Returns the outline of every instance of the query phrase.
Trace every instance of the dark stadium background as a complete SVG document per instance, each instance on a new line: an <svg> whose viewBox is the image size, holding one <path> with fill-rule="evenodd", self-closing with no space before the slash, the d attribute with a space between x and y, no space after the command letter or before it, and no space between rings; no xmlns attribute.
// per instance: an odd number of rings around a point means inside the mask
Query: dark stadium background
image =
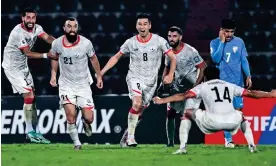
<svg viewBox="0 0 276 166"><path fill-rule="evenodd" d="M136 34L135 23L137 13L146 12L152 14L152 32L160 35L166 38L168 27L175 25L181 27L184 32L184 41L196 48L209 65L210 61L209 48L210 41L218 36L219 28L221 19L229 17L235 19L237 23L237 29L235 35L243 39L249 54L248 60L251 68L253 87L254 89L269 90L276 88L276 10L275 12L276 1L272 0L181 0L113 0L40 0L2 0L1 17L2 24L1 31L1 52L2 54L12 28L21 22L21 10L29 6L34 8L38 11L37 23L41 25L47 33L55 37L63 36L63 27L64 19L69 16L73 16L78 19L80 26L80 33L92 41L102 68L107 62L110 57L115 54L126 39ZM96 89L94 83L92 86L94 95L117 94L128 94L125 78L128 68L129 59L126 57L121 59L117 65L104 76L104 86L103 90ZM57 89L50 87L49 83L50 77L50 60L30 60L29 64L34 81L36 90L36 95L58 95ZM12 89L2 69L1 72L1 96L13 96ZM51 46L42 41L38 40L33 49L38 52L47 52ZM195 142L202 142L203 136L196 132L192 138L200 138L201 141ZM165 116L165 110L160 112L160 118L164 120ZM150 124L145 122L140 128L146 128ZM149 111L148 116L156 116L156 114ZM125 118L128 110L122 110ZM165 142L164 129L162 135L163 142ZM166 125L161 121L162 129ZM19 101L16 107L21 108ZM148 118L148 122L153 121L153 119ZM163 68L162 64L160 76ZM188 140L193 142L193 139ZM126 120L124 117L124 124Z"/></svg>

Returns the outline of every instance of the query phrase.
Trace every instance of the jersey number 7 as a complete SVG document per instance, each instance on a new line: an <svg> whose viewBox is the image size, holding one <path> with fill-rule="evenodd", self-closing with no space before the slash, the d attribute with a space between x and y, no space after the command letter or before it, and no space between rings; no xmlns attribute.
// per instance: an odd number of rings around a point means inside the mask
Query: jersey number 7
<svg viewBox="0 0 276 166"><path fill-rule="evenodd" d="M225 87L223 97L224 100L228 100L229 102L230 103L231 103L231 99L229 94L229 90L228 87ZM215 91L217 98L215 101L216 102L223 102L223 101L220 97L220 95L217 87L216 86L210 90Z"/></svg>

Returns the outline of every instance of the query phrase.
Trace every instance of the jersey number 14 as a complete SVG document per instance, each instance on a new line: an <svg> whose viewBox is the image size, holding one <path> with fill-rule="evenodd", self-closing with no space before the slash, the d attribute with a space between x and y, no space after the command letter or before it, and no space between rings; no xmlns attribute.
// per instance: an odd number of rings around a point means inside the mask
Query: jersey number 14
<svg viewBox="0 0 276 166"><path fill-rule="evenodd" d="M231 102L231 100L228 87L225 87L223 96L223 100L221 98L217 87L216 86L210 90L215 91L217 99L216 98L215 102L224 102L222 101L224 100L228 100L230 104Z"/></svg>

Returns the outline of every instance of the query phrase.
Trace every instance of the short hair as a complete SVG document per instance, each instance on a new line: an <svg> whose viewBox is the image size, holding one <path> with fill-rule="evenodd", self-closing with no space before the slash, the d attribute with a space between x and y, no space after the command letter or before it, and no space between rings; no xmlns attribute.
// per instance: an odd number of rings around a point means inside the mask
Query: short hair
<svg viewBox="0 0 276 166"><path fill-rule="evenodd" d="M37 16L37 12L33 9L34 8L28 7L24 9L22 13L22 16L25 17L26 15L26 13L35 13Z"/></svg>
<svg viewBox="0 0 276 166"><path fill-rule="evenodd" d="M168 31L172 32L176 32L182 36L183 34L182 30L180 30L182 29L176 26L171 26L173 27L170 27Z"/></svg>
<svg viewBox="0 0 276 166"><path fill-rule="evenodd" d="M214 65L206 67L204 71L204 76L208 79L206 80L219 79L220 72L219 69L215 66Z"/></svg>
<svg viewBox="0 0 276 166"><path fill-rule="evenodd" d="M235 29L236 27L236 22L234 20L230 19L223 19L221 22L221 28L228 29Z"/></svg>
<svg viewBox="0 0 276 166"><path fill-rule="evenodd" d="M78 22L76 18L74 17L67 17L64 23L64 25L65 25L67 21L74 21Z"/></svg>
<svg viewBox="0 0 276 166"><path fill-rule="evenodd" d="M150 23L151 21L151 19L149 14L147 13L140 13L142 14L138 14L136 18L136 20L145 18L149 20Z"/></svg>

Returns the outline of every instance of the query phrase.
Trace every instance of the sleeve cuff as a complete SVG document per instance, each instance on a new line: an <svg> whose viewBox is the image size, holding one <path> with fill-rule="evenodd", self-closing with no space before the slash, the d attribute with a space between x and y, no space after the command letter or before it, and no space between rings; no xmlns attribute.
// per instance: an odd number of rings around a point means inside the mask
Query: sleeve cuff
<svg viewBox="0 0 276 166"><path fill-rule="evenodd" d="M47 33L43 32L39 34L38 37L40 38Z"/></svg>

